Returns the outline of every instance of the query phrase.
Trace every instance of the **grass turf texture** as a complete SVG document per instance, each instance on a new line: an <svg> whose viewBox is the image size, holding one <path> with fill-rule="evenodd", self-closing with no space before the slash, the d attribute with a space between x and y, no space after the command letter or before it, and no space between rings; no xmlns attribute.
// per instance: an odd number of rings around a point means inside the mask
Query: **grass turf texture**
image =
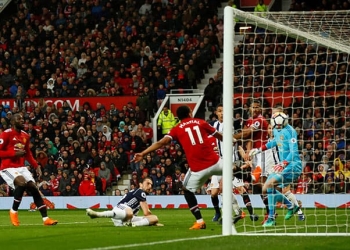
<svg viewBox="0 0 350 250"><path fill-rule="evenodd" d="M165 227L114 227L110 219L102 218L92 220L85 215L85 210L55 210L49 211L50 217L59 220L59 224L55 226L42 226L39 212L31 212L23 210L19 211L20 227L15 227L10 224L8 211L0 211L0 247L5 250L18 249L32 250L41 249L92 249L108 250L115 249L150 249L154 250L163 249L178 249L185 250L208 249L212 250L219 249L342 249L348 249L348 237L327 237L299 236L294 237L288 236L221 236L222 227L211 220L214 213L214 209L201 209L207 225L207 229L193 231L188 229L194 221L192 214L187 209L159 210L153 209L153 213L157 215ZM284 210L278 209L277 227L263 229L261 223L263 210L255 209L256 213L260 216L259 221L254 223L250 221L249 216L237 223L236 228L239 233L244 231L263 233L277 233L292 232L297 233L314 232L342 233L349 232L349 210L343 209L334 210L314 209L305 210L307 217L306 221L298 222L296 214L290 221L284 221Z"/></svg>

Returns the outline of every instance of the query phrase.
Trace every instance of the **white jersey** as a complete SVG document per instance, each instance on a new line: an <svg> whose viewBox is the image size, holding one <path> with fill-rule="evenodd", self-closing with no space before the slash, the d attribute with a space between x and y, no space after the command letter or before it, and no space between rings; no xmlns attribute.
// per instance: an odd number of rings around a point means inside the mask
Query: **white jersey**
<svg viewBox="0 0 350 250"><path fill-rule="evenodd" d="M221 180L222 176L212 176L210 184L208 188L209 191L212 188L219 188L219 184ZM223 123L222 123L218 120L215 121L215 122L211 124L218 132L223 133ZM238 150L237 149L237 145L234 145L233 148L233 155L232 162L235 162L239 160ZM218 153L221 158L223 157L223 152L222 141L221 141L217 139L216 142L217 143Z"/></svg>
<svg viewBox="0 0 350 250"><path fill-rule="evenodd" d="M273 172L273 167L278 164L280 163L280 161L277 148L276 147L272 147L274 148L268 149L260 153L255 155L253 159L253 164L254 168L258 166L260 166L262 170L262 172L261 176L267 176Z"/></svg>
<svg viewBox="0 0 350 250"><path fill-rule="evenodd" d="M218 132L223 133L223 123L219 123L221 122L217 120L215 122L211 124ZM232 162L238 161L239 160L238 149L237 151L237 146L236 143L233 147L233 157ZM223 150L222 141L221 141L217 139L217 144L219 156L222 158L223 156Z"/></svg>

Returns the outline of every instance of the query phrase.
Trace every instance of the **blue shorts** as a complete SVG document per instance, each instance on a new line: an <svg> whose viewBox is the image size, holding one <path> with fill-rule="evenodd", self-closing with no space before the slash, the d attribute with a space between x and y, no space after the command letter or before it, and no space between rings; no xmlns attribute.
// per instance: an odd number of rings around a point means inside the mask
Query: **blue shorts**
<svg viewBox="0 0 350 250"><path fill-rule="evenodd" d="M283 188L289 185L298 179L302 172L302 164L298 162L291 162L293 163L289 163L285 169L282 172L278 173L274 173L270 174L267 180L271 179L272 178L276 179L278 183L278 187Z"/></svg>

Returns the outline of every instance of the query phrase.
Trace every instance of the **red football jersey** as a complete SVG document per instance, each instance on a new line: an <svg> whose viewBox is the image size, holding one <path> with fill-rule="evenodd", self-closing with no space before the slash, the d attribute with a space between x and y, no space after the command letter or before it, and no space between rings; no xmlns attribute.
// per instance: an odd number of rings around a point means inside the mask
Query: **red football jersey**
<svg viewBox="0 0 350 250"><path fill-rule="evenodd" d="M268 123L265 118L261 115L257 116L259 117L253 118L249 118L247 121L246 126L249 127L253 126L254 130L252 138L251 138L253 142L253 148L260 148L268 142L269 135L268 134Z"/></svg>
<svg viewBox="0 0 350 250"><path fill-rule="evenodd" d="M187 160L192 171L197 172L205 169L215 164L219 161L219 157L213 149L212 141L207 137L216 133L216 129L203 120L194 118L187 118L182 120L179 124L169 131L170 132L166 135L179 142L182 146L186 155Z"/></svg>
<svg viewBox="0 0 350 250"><path fill-rule="evenodd" d="M25 159L29 162L32 167L36 168L38 165L31 152L29 145L30 140L30 136L24 131L18 132L13 129L8 129L0 134L0 153L1 163L0 170L8 168L16 168L25 166ZM15 151L19 149L23 149L26 151L26 155L22 157L15 156Z"/></svg>

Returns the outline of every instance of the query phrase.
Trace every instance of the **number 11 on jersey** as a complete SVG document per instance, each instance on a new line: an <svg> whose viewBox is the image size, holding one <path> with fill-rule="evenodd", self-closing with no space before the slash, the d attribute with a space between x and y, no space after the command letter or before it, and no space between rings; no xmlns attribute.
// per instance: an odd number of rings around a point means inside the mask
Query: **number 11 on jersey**
<svg viewBox="0 0 350 250"><path fill-rule="evenodd" d="M191 128L187 127L186 129L185 127L185 130L187 133L190 139L192 145L196 145L196 142L193 134ZM203 139L200 131L199 126L194 126L192 129L195 131L198 138L200 144L203 144Z"/></svg>

